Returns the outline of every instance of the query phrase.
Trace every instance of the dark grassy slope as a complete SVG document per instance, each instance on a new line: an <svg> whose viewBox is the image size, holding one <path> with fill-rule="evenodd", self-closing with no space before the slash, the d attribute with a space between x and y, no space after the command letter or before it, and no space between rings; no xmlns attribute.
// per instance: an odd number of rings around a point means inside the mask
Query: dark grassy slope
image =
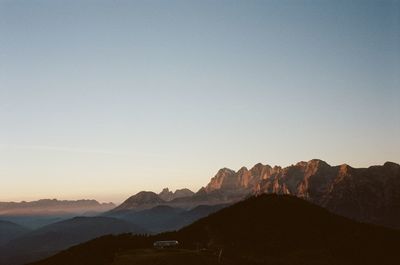
<svg viewBox="0 0 400 265"><path fill-rule="evenodd" d="M125 221L107 217L76 217L71 219L52 224L26 234L9 242L0 249L0 264L3 265L21 264L47 257L69 247L103 235L112 234L119 234L128 232L141 233L145 231L135 225Z"/></svg>
<svg viewBox="0 0 400 265"><path fill-rule="evenodd" d="M294 197L273 195L263 195L254 197L221 210L186 227L177 232L166 233L151 237L126 235L102 237L69 249L43 261L35 263L37 265L90 264L119 264L120 257L129 258L129 254L135 249L151 248L152 241L163 239L176 239L180 241L182 249L206 248L213 254L223 249L222 264L353 264L398 264L400 257L398 249L400 242L400 231L355 222L330 213L326 210ZM188 264L189 259L171 261L167 252L161 264ZM149 264L145 258L133 263L137 265ZM213 264L217 262L215 256L214 260L209 260L203 264Z"/></svg>
<svg viewBox="0 0 400 265"><path fill-rule="evenodd" d="M20 225L16 224L12 222L0 220L0 246L3 245L11 240L23 235L24 234L28 232L30 230Z"/></svg>

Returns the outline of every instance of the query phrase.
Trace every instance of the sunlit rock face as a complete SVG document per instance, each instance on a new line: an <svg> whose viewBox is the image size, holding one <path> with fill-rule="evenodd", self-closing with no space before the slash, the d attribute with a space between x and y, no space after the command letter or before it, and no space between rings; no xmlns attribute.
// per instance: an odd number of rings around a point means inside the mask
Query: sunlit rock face
<svg viewBox="0 0 400 265"><path fill-rule="evenodd" d="M348 165L331 166L322 160L314 159L307 162L302 162L283 168L278 166L272 167L267 165L258 164L249 170L243 167L236 172L226 168L220 169L202 192L211 193L220 192L230 194L259 194L266 193L287 194L299 197L324 207L336 213L361 221L373 223L400 228L400 165L388 162L381 166L372 166L368 168L353 168Z"/></svg>
<svg viewBox="0 0 400 265"><path fill-rule="evenodd" d="M237 188L237 182L236 175L235 177L236 172L232 170L227 168L224 168L219 170L215 176L211 179L210 183L206 186L205 191L207 192L211 192L217 190L224 190Z"/></svg>

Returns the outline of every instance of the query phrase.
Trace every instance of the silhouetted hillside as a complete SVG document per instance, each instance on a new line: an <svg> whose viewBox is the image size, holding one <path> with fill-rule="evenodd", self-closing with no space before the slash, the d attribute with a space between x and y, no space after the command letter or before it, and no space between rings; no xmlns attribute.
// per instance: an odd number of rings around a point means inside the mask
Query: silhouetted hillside
<svg viewBox="0 0 400 265"><path fill-rule="evenodd" d="M359 223L333 214L324 209L297 198L284 195L260 195L223 209L176 232L165 233L154 236L134 236L126 235L102 237L69 249L43 261L33 264L40 265L86 264L84 265L121 264L134 264L138 265L149 264L149 260L155 260L158 255L162 255L163 264L188 264L197 255L199 259L203 259L204 264L217 264L218 254L221 254L221 264L363 264L397 264L400 259L398 248L400 244L400 231ZM139 249L152 249L152 241L173 239L180 240L182 253L175 253L150 251L143 253ZM199 252L195 249L205 249Z"/></svg>
<svg viewBox="0 0 400 265"><path fill-rule="evenodd" d="M0 247L11 240L23 235L24 234L29 232L30 230L20 225L7 221L0 220Z"/></svg>
<svg viewBox="0 0 400 265"><path fill-rule="evenodd" d="M145 231L137 226L129 222L113 218L105 217L76 217L71 219L53 224L44 227L26 234L9 242L0 249L0 264L10 265L13 264L20 264L46 257L71 246L103 235L112 234L118 234L130 232L135 233L144 233Z"/></svg>
<svg viewBox="0 0 400 265"><path fill-rule="evenodd" d="M400 244L400 232L376 226L358 223L331 213L326 210L302 200L290 196L262 195L258 197L254 197L222 210L183 229L180 232L182 242L190 242L190 238L196 238L203 246L223 248L227 256L237 256L249 262L264 261L272 261L278 263L282 261L292 264L309 264L314 262L322 264L395 264L400 256L395 246Z"/></svg>

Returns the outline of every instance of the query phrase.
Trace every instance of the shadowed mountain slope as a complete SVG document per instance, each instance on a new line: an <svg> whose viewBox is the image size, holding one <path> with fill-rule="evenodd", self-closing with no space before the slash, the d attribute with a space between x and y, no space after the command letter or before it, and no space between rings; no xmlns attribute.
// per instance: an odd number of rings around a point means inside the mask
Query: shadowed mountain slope
<svg viewBox="0 0 400 265"><path fill-rule="evenodd" d="M28 233L30 230L20 225L7 221L0 220L0 247L11 240L23 235L24 234Z"/></svg>
<svg viewBox="0 0 400 265"><path fill-rule="evenodd" d="M0 249L0 264L10 265L13 264L21 264L49 256L61 250L97 237L109 234L118 234L130 232L135 233L144 233L145 231L137 226L126 221L108 217L76 217L71 219L52 224L26 234L9 242Z"/></svg>

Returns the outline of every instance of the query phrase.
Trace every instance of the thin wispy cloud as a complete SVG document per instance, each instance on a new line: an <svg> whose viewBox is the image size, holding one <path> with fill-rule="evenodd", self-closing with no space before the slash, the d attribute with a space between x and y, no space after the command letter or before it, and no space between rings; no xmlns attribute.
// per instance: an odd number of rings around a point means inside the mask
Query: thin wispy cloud
<svg viewBox="0 0 400 265"><path fill-rule="evenodd" d="M99 154L110 155L114 155L116 154L107 150L98 149L78 148L62 146L57 146L37 145L11 145L7 144L9 145L2 145L3 148L7 148L25 150L29 150L50 151L58 152L79 153L88 153Z"/></svg>
<svg viewBox="0 0 400 265"><path fill-rule="evenodd" d="M40 145L27 145L5 144L0 144L0 149L7 150L7 149L22 150L43 151L54 152L77 153L97 154L101 155L124 156L132 156L136 159L145 158L165 158L165 155L160 154L156 153L143 153L143 152L139 155L132 155L129 151L115 152L103 149L79 148L74 147L62 146Z"/></svg>

